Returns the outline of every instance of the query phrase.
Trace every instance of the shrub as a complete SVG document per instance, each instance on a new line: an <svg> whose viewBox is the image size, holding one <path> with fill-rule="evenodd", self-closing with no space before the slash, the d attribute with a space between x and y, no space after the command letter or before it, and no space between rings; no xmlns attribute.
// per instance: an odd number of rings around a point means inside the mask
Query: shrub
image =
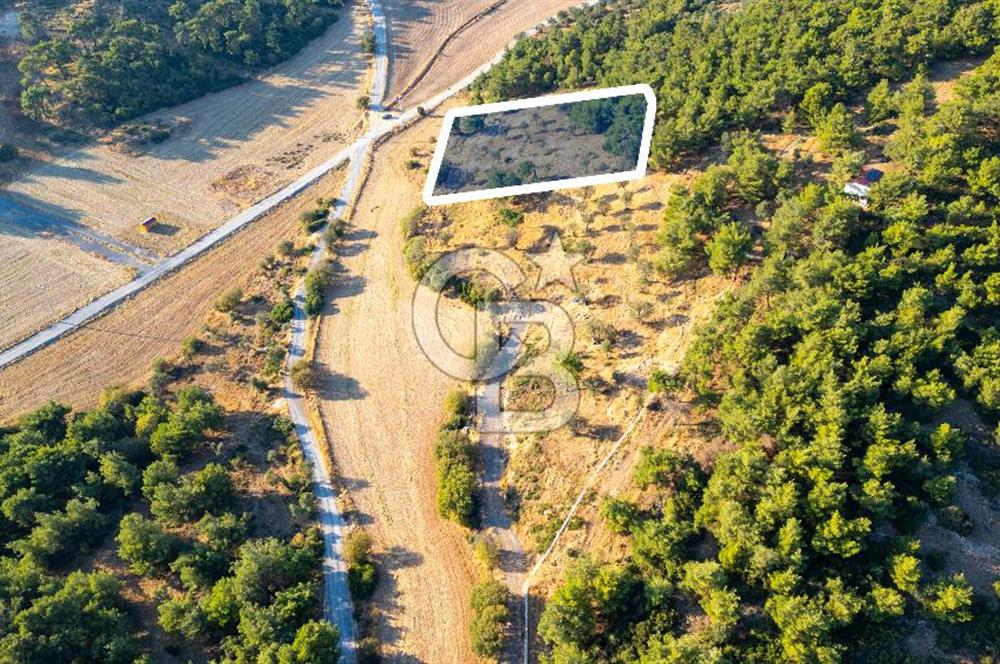
<svg viewBox="0 0 1000 664"><path fill-rule="evenodd" d="M557 361L557 365L577 379L584 369L584 365L582 359L578 353L570 350L558 356Z"/></svg>
<svg viewBox="0 0 1000 664"><path fill-rule="evenodd" d="M326 208L316 208L304 211L298 216L305 232L309 233L313 233L317 231L322 227L326 220L328 212Z"/></svg>
<svg viewBox="0 0 1000 664"><path fill-rule="evenodd" d="M421 279L427 272L433 261L433 257L428 254L426 240L422 235L417 235L410 238L406 243L404 247L404 257L412 276L416 279Z"/></svg>
<svg viewBox="0 0 1000 664"><path fill-rule="evenodd" d="M286 297L275 304L268 313L268 320L275 325L281 327L291 321L294 315L294 303L291 298Z"/></svg>
<svg viewBox="0 0 1000 664"><path fill-rule="evenodd" d="M318 372L315 370L310 361L303 359L297 361L292 367L291 372L291 376L293 384L300 392L308 392L314 390L318 386L319 380Z"/></svg>
<svg viewBox="0 0 1000 664"><path fill-rule="evenodd" d="M655 368L651 373L647 382L647 388L649 392L653 394L666 393L671 393L680 388L682 381L679 377L661 368Z"/></svg>
<svg viewBox="0 0 1000 664"><path fill-rule="evenodd" d="M474 548L474 553L476 558L487 571L498 568L500 561L500 550L496 542L490 537L486 535L477 536Z"/></svg>
<svg viewBox="0 0 1000 664"><path fill-rule="evenodd" d="M327 291L328 285L332 278L332 272L329 266L323 265L311 271L305 278L305 300L304 309L306 314L310 316L316 316L320 314L325 304L325 298Z"/></svg>
<svg viewBox="0 0 1000 664"><path fill-rule="evenodd" d="M502 207L497 214L497 222L506 226L515 227L523 223L525 215L523 212L509 207Z"/></svg>
<svg viewBox="0 0 1000 664"><path fill-rule="evenodd" d="M414 236L418 230L420 224L428 209L426 205L421 204L412 209L401 219L400 224L401 229L404 239L408 240Z"/></svg>
<svg viewBox="0 0 1000 664"><path fill-rule="evenodd" d="M376 51L376 37L374 32L370 31L363 35L361 42L361 47L364 53L375 55Z"/></svg>
<svg viewBox="0 0 1000 664"><path fill-rule="evenodd" d="M350 593L353 600L358 601L365 601L371 598L374 593L378 583L378 574L377 570L373 564L369 562L362 563L353 563L348 566L348 581Z"/></svg>
<svg viewBox="0 0 1000 664"><path fill-rule="evenodd" d="M449 391L446 395L444 402L444 421L441 429L452 430L462 429L468 422L468 415L473 401L466 391L456 388Z"/></svg>
<svg viewBox="0 0 1000 664"><path fill-rule="evenodd" d="M333 219L328 224L323 233L323 239L327 246L328 250L332 250L339 240L343 238L346 233L347 225L342 219Z"/></svg>
<svg viewBox="0 0 1000 664"><path fill-rule="evenodd" d="M350 563L368 561L370 556L372 541L370 535L362 529L357 528L350 531L345 539L344 546L344 555L346 560Z"/></svg>
<svg viewBox="0 0 1000 664"><path fill-rule="evenodd" d="M192 359L203 347L203 342L198 338L194 336L187 336L182 343L182 353L185 359L188 360Z"/></svg>
<svg viewBox="0 0 1000 664"><path fill-rule="evenodd" d="M243 292L239 287L234 287L223 292L218 298L215 303L216 310L225 313L229 313L233 312L243 299Z"/></svg>
<svg viewBox="0 0 1000 664"><path fill-rule="evenodd" d="M470 603L473 615L470 625L470 633L473 651L482 658L498 658L501 654L509 625L510 615L508 604L511 598L510 593L506 586L497 579L491 578L480 582L474 587L471 594Z"/></svg>
<svg viewBox="0 0 1000 664"><path fill-rule="evenodd" d="M467 527L474 527L478 521L478 501L477 497L478 481L473 468L473 447L469 438L460 432L444 430L440 433L434 452L437 469L437 507L440 515Z"/></svg>

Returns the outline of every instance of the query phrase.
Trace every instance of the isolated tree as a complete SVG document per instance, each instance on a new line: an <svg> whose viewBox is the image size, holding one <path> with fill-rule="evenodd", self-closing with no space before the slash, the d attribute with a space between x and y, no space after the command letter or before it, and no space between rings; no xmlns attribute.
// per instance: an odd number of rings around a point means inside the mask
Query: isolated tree
<svg viewBox="0 0 1000 664"><path fill-rule="evenodd" d="M300 392L308 392L316 389L319 384L319 374L314 368L309 360L304 359L300 359L291 367L291 376L293 384Z"/></svg>

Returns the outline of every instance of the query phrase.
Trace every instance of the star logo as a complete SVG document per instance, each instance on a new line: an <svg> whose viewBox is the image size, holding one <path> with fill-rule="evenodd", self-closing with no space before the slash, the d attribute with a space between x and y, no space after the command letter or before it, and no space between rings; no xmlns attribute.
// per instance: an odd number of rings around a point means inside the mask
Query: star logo
<svg viewBox="0 0 1000 664"><path fill-rule="evenodd" d="M573 268L584 260L585 256L578 254L570 254L565 252L561 238L558 232L553 235L548 248L545 252L528 255L529 259L540 268L538 279L535 288L540 290L554 283L561 283L575 293L578 289L573 272Z"/></svg>

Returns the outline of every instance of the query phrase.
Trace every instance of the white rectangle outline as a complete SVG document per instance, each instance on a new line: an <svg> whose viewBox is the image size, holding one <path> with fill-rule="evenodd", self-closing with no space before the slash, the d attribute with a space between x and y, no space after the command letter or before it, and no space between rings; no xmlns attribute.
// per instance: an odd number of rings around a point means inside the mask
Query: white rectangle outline
<svg viewBox="0 0 1000 664"><path fill-rule="evenodd" d="M651 87L647 83L562 94L451 109L445 115L423 194L424 202L430 206L458 203L605 184L638 180L646 175L656 116L656 97ZM622 97L641 94L647 99L647 110L637 165L634 170L529 184L441 195L434 195L434 190L444 158L451 131L457 118L617 97Z"/></svg>

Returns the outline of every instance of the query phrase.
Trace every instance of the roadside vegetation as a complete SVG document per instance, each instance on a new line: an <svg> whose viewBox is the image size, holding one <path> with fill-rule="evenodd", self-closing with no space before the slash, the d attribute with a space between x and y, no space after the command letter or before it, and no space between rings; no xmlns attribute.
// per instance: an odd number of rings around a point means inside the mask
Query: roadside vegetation
<svg viewBox="0 0 1000 664"><path fill-rule="evenodd" d="M56 2L33 2L32 10L23 13L23 33L30 46L18 65L22 76L21 107L26 116L71 128L111 126L154 110L180 103L243 81L245 75L290 58L337 19L343 0L198 0L174 3L79 3L63 0Z"/></svg>
<svg viewBox="0 0 1000 664"><path fill-rule="evenodd" d="M440 515L468 528L475 528L479 522L479 482L477 472L477 449L467 434L472 399L463 391L456 389L448 394L445 401L445 419L440 429L434 451L434 456L437 468L437 508Z"/></svg>

